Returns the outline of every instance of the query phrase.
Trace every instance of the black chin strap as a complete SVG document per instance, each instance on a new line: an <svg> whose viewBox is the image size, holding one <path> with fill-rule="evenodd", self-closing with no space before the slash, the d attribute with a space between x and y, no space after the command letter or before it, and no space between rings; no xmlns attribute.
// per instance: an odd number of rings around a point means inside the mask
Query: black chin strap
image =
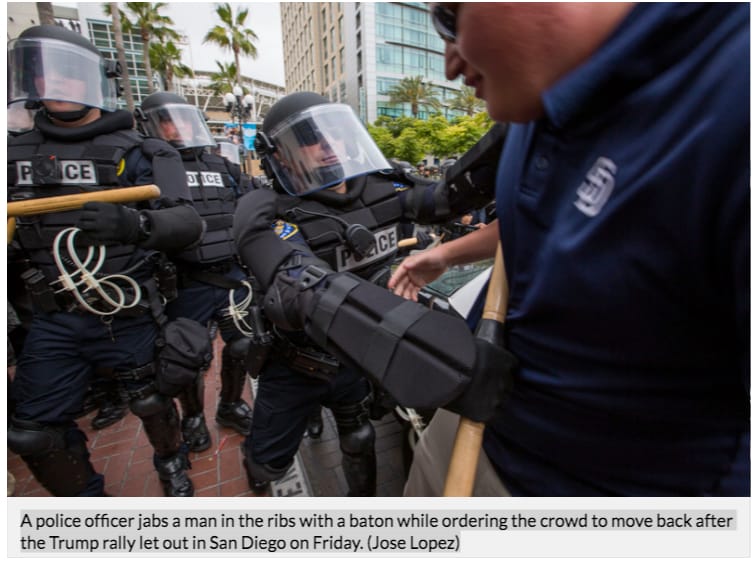
<svg viewBox="0 0 755 561"><path fill-rule="evenodd" d="M48 115L54 119L64 122L74 122L83 118L92 110L93 107L85 106L80 110L76 111L56 112L47 111Z"/></svg>

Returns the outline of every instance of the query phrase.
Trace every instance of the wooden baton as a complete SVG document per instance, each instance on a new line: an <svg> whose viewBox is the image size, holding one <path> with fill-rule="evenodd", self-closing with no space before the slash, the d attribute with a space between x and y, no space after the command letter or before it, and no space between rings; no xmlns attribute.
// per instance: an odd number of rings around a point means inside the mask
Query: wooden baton
<svg viewBox="0 0 755 561"><path fill-rule="evenodd" d="M477 467L482 446L485 424L461 417L458 428L445 482L444 496L467 497L472 495ZM503 346L503 324L505 320L509 289L505 272L502 250L499 243L489 284L482 316L476 332L476 337Z"/></svg>
<svg viewBox="0 0 755 561"><path fill-rule="evenodd" d="M15 217L68 211L78 209L88 202L125 203L153 199L160 196L159 186L152 184L129 187L50 197L37 198L18 201L7 202L8 230L8 244L11 241L15 227Z"/></svg>

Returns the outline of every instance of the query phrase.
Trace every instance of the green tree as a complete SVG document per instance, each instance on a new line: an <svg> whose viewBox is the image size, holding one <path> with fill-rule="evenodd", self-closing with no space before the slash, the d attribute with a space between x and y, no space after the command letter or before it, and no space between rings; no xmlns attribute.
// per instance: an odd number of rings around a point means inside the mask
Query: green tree
<svg viewBox="0 0 755 561"><path fill-rule="evenodd" d="M452 99L449 105L449 108L464 112L466 115L471 116L477 113L485 110L485 102L475 96L475 90L471 87L463 85L461 88Z"/></svg>
<svg viewBox="0 0 755 561"><path fill-rule="evenodd" d="M167 3L160 2L154 3L126 2L126 11L121 10L121 20L124 32L133 32L138 30L143 46L143 59L148 80L148 89L150 93L154 91L152 66L150 60L150 45L153 39L161 42L180 39L179 34L172 28L173 22L171 18L160 14L160 10L167 6ZM106 14L111 15L111 4L105 4Z"/></svg>
<svg viewBox="0 0 755 561"><path fill-rule="evenodd" d="M445 133L449 126L447 119L440 114L431 116L428 120L418 120L415 126L418 132L425 143L427 152L442 158L451 154L447 145Z"/></svg>
<svg viewBox="0 0 755 561"><path fill-rule="evenodd" d="M437 112L440 109L441 105L436 95L434 85L430 82L425 82L421 76L403 78L399 83L391 87L388 91L389 99L389 103L394 104L409 103L412 117L417 118L419 114L419 110L421 106L429 107Z"/></svg>
<svg viewBox="0 0 755 561"><path fill-rule="evenodd" d="M194 74L192 69L181 62L181 52L171 40L164 43L155 43L150 46L150 60L152 68L160 74L167 91L171 91L172 87L173 77L193 76Z"/></svg>
<svg viewBox="0 0 755 561"><path fill-rule="evenodd" d="M386 158L394 158L394 137L388 129L383 126L371 125L367 124L367 129L372 138L380 150Z"/></svg>
<svg viewBox="0 0 755 561"><path fill-rule="evenodd" d="M398 137L405 128L414 126L418 120L408 116L396 117L392 117L383 115L377 118L374 122L375 126L384 128L389 131L393 137Z"/></svg>
<svg viewBox="0 0 755 561"><path fill-rule="evenodd" d="M216 61L218 68L218 72L211 73L210 77L211 81L209 87L215 95L221 95L228 92L231 92L235 83L237 75L237 70L235 64L231 62L225 64L218 61Z"/></svg>
<svg viewBox="0 0 755 561"><path fill-rule="evenodd" d="M416 128L412 127L408 127L404 129L399 137L393 139L393 152L392 157L414 163L420 160L426 152L426 147L419 134Z"/></svg>
<svg viewBox="0 0 755 561"><path fill-rule="evenodd" d="M235 16L231 4L227 3L216 5L216 13L223 25L216 25L205 35L204 42L215 44L233 53L236 72L235 83L241 85L240 57L241 53L255 59L258 55L257 50L253 42L259 38L251 29L247 27L246 20L248 16L248 9L239 9Z"/></svg>
<svg viewBox="0 0 755 561"><path fill-rule="evenodd" d="M134 103L133 94L131 88L130 75L126 59L121 18L121 12L118 8L118 2L108 3L108 6L111 17L117 55L117 59L121 67L121 74L120 83L122 84L124 96L129 111L134 112Z"/></svg>

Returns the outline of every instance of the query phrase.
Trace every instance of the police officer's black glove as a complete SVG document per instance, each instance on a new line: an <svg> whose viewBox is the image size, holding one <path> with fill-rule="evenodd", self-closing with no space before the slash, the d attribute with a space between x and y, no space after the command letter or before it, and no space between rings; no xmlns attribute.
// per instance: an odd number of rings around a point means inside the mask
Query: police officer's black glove
<svg viewBox="0 0 755 561"><path fill-rule="evenodd" d="M432 236L426 232L422 230L418 230L415 236L417 240L417 245L412 249L424 249L433 243L434 240Z"/></svg>
<svg viewBox="0 0 755 561"><path fill-rule="evenodd" d="M138 211L119 204L96 202L88 202L83 205L81 215L76 226L90 238L96 241L114 241L126 244L135 244L140 238L140 220Z"/></svg>
<svg viewBox="0 0 755 561"><path fill-rule="evenodd" d="M472 379L462 394L444 407L473 421L486 422L493 418L496 409L506 398L512 388L514 372L518 366L518 362L514 355L504 348L481 339L475 339L476 351L476 362L471 374Z"/></svg>

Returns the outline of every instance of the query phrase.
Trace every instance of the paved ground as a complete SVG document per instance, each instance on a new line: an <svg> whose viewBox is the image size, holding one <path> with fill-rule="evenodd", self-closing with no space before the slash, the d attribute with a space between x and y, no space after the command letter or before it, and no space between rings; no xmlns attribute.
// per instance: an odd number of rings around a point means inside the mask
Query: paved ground
<svg viewBox="0 0 755 561"><path fill-rule="evenodd" d="M162 489L152 463L152 451L138 418L130 413L116 424L99 431L94 431L89 427L94 412L78 420L80 427L87 433L93 463L96 469L105 475L106 492L113 496L163 496ZM213 446L203 453L190 455L192 466L190 474L196 490L196 496L205 497L230 496L254 496L248 487L242 464L240 449L242 437L230 429L223 428L214 423L214 414L220 389L219 366L216 360L206 375L205 413L213 440ZM324 430L320 440L305 438L300 449L299 459L285 479L273 487L272 494L278 496L292 495L307 496L346 496L347 488L340 465L340 453L334 421L328 410L324 410ZM378 461L378 496L400 496L404 481L401 453L401 427L390 414L374 423L377 434L376 450ZM14 496L49 496L48 492L37 483L22 460L8 450L8 471L15 479ZM215 349L215 357L221 356L222 341L217 339ZM244 397L251 402L250 389L248 383Z"/></svg>

